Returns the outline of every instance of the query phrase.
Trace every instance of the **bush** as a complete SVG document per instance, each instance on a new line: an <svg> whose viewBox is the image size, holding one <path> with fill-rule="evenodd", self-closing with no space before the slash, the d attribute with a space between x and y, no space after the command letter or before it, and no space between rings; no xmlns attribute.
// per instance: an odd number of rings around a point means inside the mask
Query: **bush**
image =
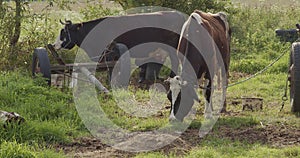
<svg viewBox="0 0 300 158"><path fill-rule="evenodd" d="M39 13L30 12L31 8L29 8L28 2L16 0L16 2L22 2L18 5L21 5L19 9L12 4L16 4L13 2L1 2L0 9L0 16L1 14L0 23L1 23L0 30L0 54L1 58L0 63L0 70L13 70L17 68L25 68L29 69L30 65L31 57L32 52L34 48L39 47L45 46L48 42L53 40L56 35L57 34L48 30L56 27L56 23L51 22L51 18L49 12L50 11L48 7L44 8L43 12Z"/></svg>

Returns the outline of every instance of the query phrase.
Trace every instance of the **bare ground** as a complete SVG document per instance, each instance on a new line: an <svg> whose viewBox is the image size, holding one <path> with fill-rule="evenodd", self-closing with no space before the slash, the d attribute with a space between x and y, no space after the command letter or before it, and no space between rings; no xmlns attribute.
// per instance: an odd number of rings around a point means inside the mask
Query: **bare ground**
<svg viewBox="0 0 300 158"><path fill-rule="evenodd" d="M223 139L228 139L233 141L237 141L246 142L251 144L258 143L270 146L279 148L289 146L300 146L300 129L294 127L282 125L266 125L262 126L243 127L236 129L225 126L221 126L215 129L207 135ZM104 144L99 140L94 138L85 137L74 140L71 144L61 144L56 147L72 157L132 157L136 155L136 153L126 152L117 150ZM192 148L199 144L203 138L199 138L198 133L198 129L189 129L183 133L181 137L177 138L174 142L156 151L166 153L164 154L176 153L176 155L183 155L187 153Z"/></svg>

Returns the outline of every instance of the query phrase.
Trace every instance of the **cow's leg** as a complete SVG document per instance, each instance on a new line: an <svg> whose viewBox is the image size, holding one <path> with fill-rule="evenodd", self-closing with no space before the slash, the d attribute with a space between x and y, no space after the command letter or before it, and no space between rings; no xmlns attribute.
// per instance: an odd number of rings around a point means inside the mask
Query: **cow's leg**
<svg viewBox="0 0 300 158"><path fill-rule="evenodd" d="M205 104L204 114L205 118L212 118L212 113L213 109L211 99L211 92L212 94L211 86L212 82L211 84L211 79L205 79L205 83L204 96L206 101Z"/></svg>
<svg viewBox="0 0 300 158"><path fill-rule="evenodd" d="M222 109L221 108L221 113L226 113L228 111L226 110L227 104L226 97L225 98L224 103ZM225 94L226 92L228 90L225 90ZM226 96L226 93L225 95Z"/></svg>
<svg viewBox="0 0 300 158"><path fill-rule="evenodd" d="M200 102L200 100L198 97L196 92L194 88L194 85L187 85L181 89L181 92L178 97L175 103L174 110L176 119L182 122L184 119L190 112L194 104L194 100L197 100L195 101Z"/></svg>
<svg viewBox="0 0 300 158"><path fill-rule="evenodd" d="M145 75L145 79L148 80L153 81L159 79L159 73L163 65L163 64L151 62L147 63L147 66Z"/></svg>
<svg viewBox="0 0 300 158"><path fill-rule="evenodd" d="M119 61L117 62L120 62L119 67L119 71L117 75L118 79L118 85L121 87L126 87L128 85L130 77L131 70L130 55L127 46L123 44L119 43L116 44L116 48L118 51Z"/></svg>
<svg viewBox="0 0 300 158"><path fill-rule="evenodd" d="M138 83L143 83L141 82L145 81L146 74L147 64L142 64L144 65L139 66L140 71L139 74L139 78Z"/></svg>
<svg viewBox="0 0 300 158"><path fill-rule="evenodd" d="M167 95L168 98L171 103L171 107L170 112L169 121L173 121L176 120L174 109L174 105L172 101L172 93L170 90Z"/></svg>
<svg viewBox="0 0 300 158"><path fill-rule="evenodd" d="M123 44L119 43L117 43L112 49L112 53L111 53L106 57L106 61L112 61L117 59L118 60L118 64L116 64L114 68L108 68L108 78L109 84L112 83L117 87L119 88L123 88L127 86L129 82L127 81L129 81L131 69L130 56L127 46Z"/></svg>

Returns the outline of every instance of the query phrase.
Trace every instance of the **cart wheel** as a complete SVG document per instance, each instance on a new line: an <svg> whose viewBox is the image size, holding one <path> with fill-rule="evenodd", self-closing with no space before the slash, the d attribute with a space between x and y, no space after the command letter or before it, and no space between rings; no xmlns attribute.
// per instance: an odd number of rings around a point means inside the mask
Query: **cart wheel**
<svg viewBox="0 0 300 158"><path fill-rule="evenodd" d="M35 74L41 73L43 77L45 77L47 79L48 83L48 85L51 85L51 75L50 66L50 62L47 51L45 48L37 48L35 49L34 49L32 65L32 75L33 77L37 75Z"/></svg>
<svg viewBox="0 0 300 158"><path fill-rule="evenodd" d="M300 42L296 42L292 44L291 57L290 63L291 61L290 68L290 95L291 111L294 112L300 112Z"/></svg>

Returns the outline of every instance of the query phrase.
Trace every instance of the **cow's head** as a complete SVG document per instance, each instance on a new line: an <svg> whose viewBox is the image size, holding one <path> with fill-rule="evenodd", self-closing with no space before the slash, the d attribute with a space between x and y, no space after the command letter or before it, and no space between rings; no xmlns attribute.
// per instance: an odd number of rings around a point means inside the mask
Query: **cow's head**
<svg viewBox="0 0 300 158"><path fill-rule="evenodd" d="M63 29L61 29L59 36L58 36L56 41L53 45L56 50L63 48L66 49L72 49L77 43L76 36L75 38L76 33L74 32L78 31L78 24L72 24L72 22L70 21L62 22L60 19L61 24L65 25Z"/></svg>
<svg viewBox="0 0 300 158"><path fill-rule="evenodd" d="M169 99L171 103L171 107L170 118L169 116L170 121L175 120L183 121L184 117L189 113L195 100L200 103L200 100L197 95L193 85L189 84L188 82L183 80L180 76L174 76L176 77L166 79L165 81L169 83L170 83L170 90L168 94L168 99Z"/></svg>

